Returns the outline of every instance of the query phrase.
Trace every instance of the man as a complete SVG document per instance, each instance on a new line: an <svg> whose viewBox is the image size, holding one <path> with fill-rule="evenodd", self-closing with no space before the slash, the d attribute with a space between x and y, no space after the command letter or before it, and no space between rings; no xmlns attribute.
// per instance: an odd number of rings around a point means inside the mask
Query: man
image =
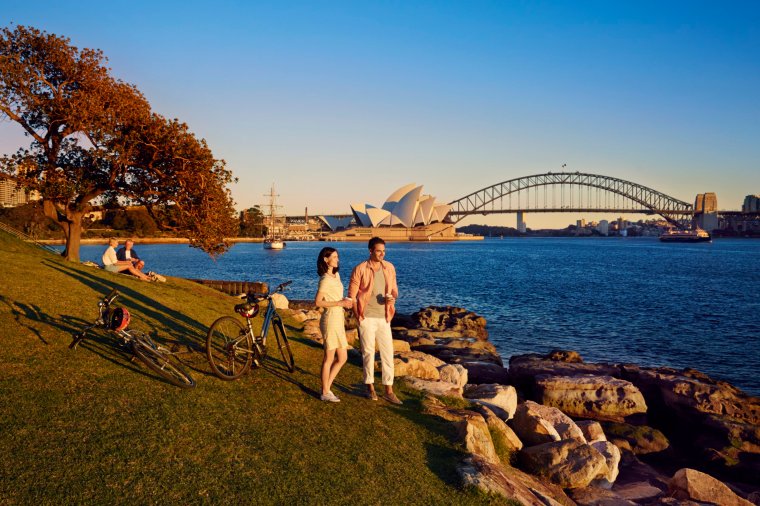
<svg viewBox="0 0 760 506"><path fill-rule="evenodd" d="M384 399L394 404L402 404L393 391L394 370L393 359L393 346L390 322L395 312L395 302L398 295L395 269L393 265L385 260L385 241L378 237L373 237L368 244L370 258L356 266L351 275L349 286L349 297L353 302L353 310L359 322L360 343L362 352L364 375L364 382L367 387L367 397L373 400L377 400L374 384L374 361L376 344L380 355L382 371L382 383L385 388Z"/></svg>
<svg viewBox="0 0 760 506"><path fill-rule="evenodd" d="M144 261L142 261L133 248L134 243L134 239L127 239L124 247L119 248L117 252L117 257L119 261L130 261L136 270L142 271L145 265Z"/></svg>
<svg viewBox="0 0 760 506"><path fill-rule="evenodd" d="M150 281L150 278L144 274L134 266L132 262L128 260L119 260L115 247L118 246L118 241L114 238L110 238L108 242L109 245L102 256L102 260L105 270L116 273L126 271L139 278L145 281Z"/></svg>

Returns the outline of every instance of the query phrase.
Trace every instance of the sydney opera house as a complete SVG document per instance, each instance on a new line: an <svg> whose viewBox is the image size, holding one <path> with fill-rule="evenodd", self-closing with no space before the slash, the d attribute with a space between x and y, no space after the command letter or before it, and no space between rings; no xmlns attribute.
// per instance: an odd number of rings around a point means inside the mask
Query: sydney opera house
<svg viewBox="0 0 760 506"><path fill-rule="evenodd" d="M455 229L451 223L446 222L446 217L451 209L450 205L437 202L432 195L422 195L423 187L413 183L404 186L393 192L380 207L370 204L351 204L352 217L341 219L322 218L332 230L346 229L333 234L335 238L356 239L375 235L391 240L450 240L456 237ZM354 227L346 228L351 222L355 223Z"/></svg>

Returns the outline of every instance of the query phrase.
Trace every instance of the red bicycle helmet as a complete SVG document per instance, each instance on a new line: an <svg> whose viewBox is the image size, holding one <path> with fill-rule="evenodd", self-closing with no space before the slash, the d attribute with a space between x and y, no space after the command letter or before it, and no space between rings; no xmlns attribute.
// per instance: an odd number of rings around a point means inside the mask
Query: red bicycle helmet
<svg viewBox="0 0 760 506"><path fill-rule="evenodd" d="M242 316L246 318L252 318L256 317L259 312L259 308L258 304L242 303L244 304L239 304L235 306L235 311L239 313Z"/></svg>
<svg viewBox="0 0 760 506"><path fill-rule="evenodd" d="M115 331L119 331L125 329L129 325L130 321L130 314L126 308L118 307L113 310L111 314L110 319L109 326L111 330Z"/></svg>

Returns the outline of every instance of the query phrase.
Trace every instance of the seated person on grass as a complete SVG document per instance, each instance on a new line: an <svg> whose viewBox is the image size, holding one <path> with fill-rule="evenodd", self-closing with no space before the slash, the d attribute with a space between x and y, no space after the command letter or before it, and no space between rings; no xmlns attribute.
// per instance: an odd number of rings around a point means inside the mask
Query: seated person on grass
<svg viewBox="0 0 760 506"><path fill-rule="evenodd" d="M136 251L133 249L134 241L133 239L128 239L125 241L125 245L117 250L116 254L119 261L130 261L136 269L142 271L145 265L144 261L140 259Z"/></svg>
<svg viewBox="0 0 760 506"><path fill-rule="evenodd" d="M105 251L102 257L102 261L104 265L105 270L116 273L126 271L145 281L150 281L150 278L137 269L130 260L119 261L114 247L118 246L118 241L114 238L109 238L109 246Z"/></svg>

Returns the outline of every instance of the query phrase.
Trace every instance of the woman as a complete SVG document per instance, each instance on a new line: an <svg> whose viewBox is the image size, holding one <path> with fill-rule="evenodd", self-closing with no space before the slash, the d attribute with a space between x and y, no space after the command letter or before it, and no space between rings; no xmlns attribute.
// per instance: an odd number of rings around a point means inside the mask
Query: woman
<svg viewBox="0 0 760 506"><path fill-rule="evenodd" d="M344 308L351 308L353 305L350 299L344 297L344 289L338 273L339 260L337 251L330 247L325 247L320 251L317 261L317 271L320 278L318 289L315 299L315 305L320 308L325 308L320 321L320 328L324 341L324 354L321 373L322 385L321 400L331 402L340 402L339 398L331 391L332 384L342 366L346 363L348 345L345 333L344 320Z"/></svg>
<svg viewBox="0 0 760 506"><path fill-rule="evenodd" d="M102 256L102 261L104 265L104 269L110 272L119 273L117 272L127 271L137 277L145 281L150 281L151 279L133 266L132 262L128 260L124 261L118 261L115 249L118 244L118 240L114 238L109 238L109 247L107 248Z"/></svg>

